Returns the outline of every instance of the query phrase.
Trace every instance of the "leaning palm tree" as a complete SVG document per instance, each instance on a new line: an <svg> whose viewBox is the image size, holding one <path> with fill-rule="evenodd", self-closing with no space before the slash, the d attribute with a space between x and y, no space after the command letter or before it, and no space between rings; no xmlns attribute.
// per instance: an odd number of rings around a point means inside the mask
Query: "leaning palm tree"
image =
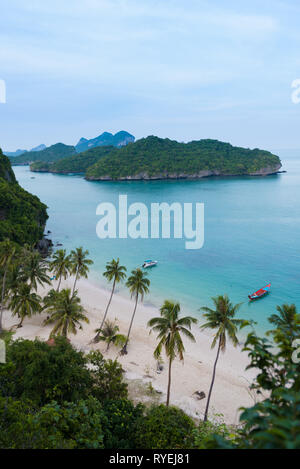
<svg viewBox="0 0 300 469"><path fill-rule="evenodd" d="M75 279L72 293L74 294L76 286L78 279L82 278L87 278L88 276L89 268L88 266L93 264L93 260L86 258L89 254L88 250L84 251L82 247L78 248L75 249L77 250L73 250L72 249L70 258L71 266L71 272L74 276L75 274Z"/></svg>
<svg viewBox="0 0 300 469"><path fill-rule="evenodd" d="M80 303L80 299L77 295L76 291L73 295L70 289L62 289L59 293L53 294L53 301L48 303L46 311L51 315L44 321L44 325L54 324L54 327L49 337L60 335L67 338L68 333L77 334L77 329L82 329L81 322L89 323L89 319L86 317L84 309Z"/></svg>
<svg viewBox="0 0 300 469"><path fill-rule="evenodd" d="M108 351L111 344L115 345L116 347L121 346L123 346L126 341L126 336L119 334L119 326L114 322L107 320L106 320L101 330L102 331L96 330L96 332L99 333L99 341L103 341L106 342L107 346L106 351Z"/></svg>
<svg viewBox="0 0 300 469"><path fill-rule="evenodd" d="M6 287L7 276L10 268L12 264L16 252L16 248L14 244L9 240L7 239L0 243L0 266L3 270L3 274L1 292L0 320L0 333L2 333L3 329L2 321L3 317L4 303L5 299Z"/></svg>
<svg viewBox="0 0 300 469"><path fill-rule="evenodd" d="M29 251L26 259L24 262L23 270L24 276L27 282L29 282L30 287L36 291L37 291L38 285L42 285L46 284L50 285L51 283L50 278L48 274L48 267L49 269L48 263L44 260L42 258L38 252L31 252Z"/></svg>
<svg viewBox="0 0 300 469"><path fill-rule="evenodd" d="M25 317L30 317L35 314L40 313L42 310L41 304L42 300L36 293L32 292L31 286L26 283L24 283L19 285L19 286L15 291L9 304L9 307L12 311L13 315L17 315L20 319L20 322L17 327L19 328L22 327L23 321Z"/></svg>
<svg viewBox="0 0 300 469"><path fill-rule="evenodd" d="M169 406L171 385L171 374L172 364L177 355L181 361L183 361L185 350L182 339L182 334L194 342L196 341L190 330L193 323L197 323L197 319L189 316L179 318L180 308L180 304L166 300L160 309L161 316L151 319L148 323L148 327L151 327L151 331L159 332L157 338L159 342L154 352L154 358L158 361L161 357L162 348L164 348L169 362L167 398L166 406Z"/></svg>
<svg viewBox="0 0 300 469"><path fill-rule="evenodd" d="M144 295L149 292L150 280L146 276L146 272L143 272L139 267L131 272L131 276L127 280L126 284L131 294L131 298L135 297L135 304L133 313L128 332L126 342L121 352L123 354L127 354L127 348L132 326L136 311L139 298L143 301Z"/></svg>
<svg viewBox="0 0 300 469"><path fill-rule="evenodd" d="M227 295L212 298L215 308L215 309L205 307L199 308L205 312L204 317L206 318L207 322L200 327L203 329L211 329L216 331L211 348L213 349L218 343L218 348L213 370L213 374L208 396L207 401L204 418L204 422L208 420L208 414L211 397L212 392L215 380L217 364L220 355L220 351L225 352L226 348L227 338L232 342L234 346L238 345L237 331L239 326L245 325L246 321L235 319L235 316L241 305L241 304L232 305Z"/></svg>
<svg viewBox="0 0 300 469"><path fill-rule="evenodd" d="M106 269L103 274L109 282L113 282L112 290L105 312L102 322L93 341L98 342L103 326L105 322L115 289L116 284L122 282L126 277L126 267L121 265L120 264L119 258L116 260L114 259L106 264Z"/></svg>
<svg viewBox="0 0 300 469"><path fill-rule="evenodd" d="M61 249L56 251L53 255L53 259L50 263L50 270L55 274L56 278L58 281L57 292L59 292L61 284L62 279L66 280L69 274L70 274L71 266L71 260L70 255L66 255L66 251L65 249Z"/></svg>

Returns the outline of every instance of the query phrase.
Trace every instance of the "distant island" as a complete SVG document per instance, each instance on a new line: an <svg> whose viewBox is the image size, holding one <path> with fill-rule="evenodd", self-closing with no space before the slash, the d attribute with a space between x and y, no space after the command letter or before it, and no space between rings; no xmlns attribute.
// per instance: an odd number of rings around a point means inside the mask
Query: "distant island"
<svg viewBox="0 0 300 469"><path fill-rule="evenodd" d="M150 136L128 144L124 147L102 146L77 154L71 146L65 153L63 158L59 158L56 151L55 160L49 152L50 147L42 152L43 159L35 160L30 166L31 170L37 172L48 172L64 174L73 173L83 173L87 180L101 181L122 180L190 179L196 179L213 176L264 176L277 173L281 167L281 162L278 156L264 150L235 147L228 143L208 139L184 143Z"/></svg>
<svg viewBox="0 0 300 469"><path fill-rule="evenodd" d="M49 162L37 161L31 164L30 167L31 171L36 172L48 172L61 174L80 173L85 173L88 168L92 166L99 161L99 159L105 156L110 153L114 150L114 146L100 146L102 147L93 148L85 152L65 157L54 162Z"/></svg>
<svg viewBox="0 0 300 469"><path fill-rule="evenodd" d="M108 132L103 133L97 137L89 140L82 137L75 146L59 143L46 147L44 144L34 148L30 151L24 150L18 150L15 152L5 152L6 156L8 156L12 165L27 165L36 162L52 163L64 158L74 155L96 148L104 146L109 146L119 148L135 141L135 137L126 131L120 131L114 135Z"/></svg>

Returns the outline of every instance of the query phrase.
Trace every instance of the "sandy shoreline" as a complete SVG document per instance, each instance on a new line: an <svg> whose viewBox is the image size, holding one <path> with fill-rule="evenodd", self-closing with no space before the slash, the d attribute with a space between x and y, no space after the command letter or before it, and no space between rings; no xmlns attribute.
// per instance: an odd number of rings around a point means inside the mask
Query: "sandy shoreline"
<svg viewBox="0 0 300 469"><path fill-rule="evenodd" d="M200 331L198 326L194 326L193 330L196 340L195 344L184 339L186 351L184 365L177 360L173 364L173 374L171 394L171 404L177 405L192 416L201 418L203 414L206 400L197 401L193 395L194 391L203 391L207 394L209 388L216 351L211 349L212 334ZM247 354L242 352L240 346L236 349L229 344L225 355L221 355L218 366L216 380L211 402L211 414L222 414L227 424L238 424L239 407L253 405L254 401L249 392L249 384L254 376L254 371L244 371L249 361ZM154 388L162 392L160 400L164 401L167 384L167 366L160 375L156 371L156 362L152 355L156 344L155 335L149 335L149 330L146 326L149 319L159 315L157 308L139 303L128 349L129 355L117 357L125 371L127 379L141 379L145 382L151 381ZM99 288L92 282L85 280L79 280L78 285L79 295L86 310L90 323L83 325L83 329L74 336L69 336L75 347L87 352L99 348L106 358L116 358L118 354L118 350L112 346L108 353L104 352L106 346L102 343L94 345L90 343L95 334L95 330L99 325L110 294L110 289ZM121 333L126 335L133 308L133 302L117 293L113 297L108 319L113 320L117 318ZM47 341L52 326L43 327L43 323L46 313L25 319L22 329L17 329L14 339L21 337L29 339L39 338ZM4 315L4 327L9 328L17 323L17 317L12 317L7 310ZM43 297L47 292L48 287L37 292ZM72 285L72 279L62 283L63 287ZM185 316L189 312L181 311Z"/></svg>

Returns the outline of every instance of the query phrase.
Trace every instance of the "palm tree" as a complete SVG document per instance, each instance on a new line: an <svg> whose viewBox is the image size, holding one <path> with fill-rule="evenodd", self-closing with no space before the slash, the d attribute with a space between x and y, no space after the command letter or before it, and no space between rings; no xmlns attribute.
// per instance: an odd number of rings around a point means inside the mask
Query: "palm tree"
<svg viewBox="0 0 300 469"><path fill-rule="evenodd" d="M106 351L108 351L111 344L113 344L116 346L123 346L126 341L126 337L123 335L118 333L119 331L119 327L114 322L107 320L106 320L101 330L97 330L95 331L99 333L99 339L97 340L103 341L107 343L107 346Z"/></svg>
<svg viewBox="0 0 300 469"><path fill-rule="evenodd" d="M131 294L131 298L135 297L135 305L127 336L126 342L121 352L123 354L127 354L127 347L129 339L132 326L136 311L139 297L141 298L141 301L143 301L144 295L149 292L150 280L146 276L146 272L144 272L139 268L131 271L131 276L127 279L126 286L128 287Z"/></svg>
<svg viewBox="0 0 300 469"><path fill-rule="evenodd" d="M60 249L55 252L53 256L53 260L50 263L50 267L51 271L55 274L57 280L59 281L57 289L57 292L59 292L62 279L62 277L65 281L70 273L71 267L71 260L70 255L66 255L66 250L64 249Z"/></svg>
<svg viewBox="0 0 300 469"><path fill-rule="evenodd" d="M82 277L87 278L88 276L89 268L88 266L94 264L92 263L94 262L86 257L90 254L88 250L84 251L82 247L78 248L75 249L77 250L72 250L71 253L71 273L75 275L75 280L72 293L74 294L76 286L77 280Z"/></svg>
<svg viewBox="0 0 300 469"><path fill-rule="evenodd" d="M273 314L269 319L270 323L276 326L275 330L268 331L267 334L268 335L272 334L276 343L282 344L283 343L288 347L285 352L288 357L291 352L290 348L293 348L293 344L294 340L298 338L300 334L300 316L297 312L296 306L293 304L289 305L284 303L282 306L277 306L277 310L279 314Z"/></svg>
<svg viewBox="0 0 300 469"><path fill-rule="evenodd" d="M38 252L28 252L28 254L23 268L24 276L27 282L29 282L31 289L37 290L38 284L42 286L46 284L50 285L51 283L50 278L48 274L48 262L44 261Z"/></svg>
<svg viewBox="0 0 300 469"><path fill-rule="evenodd" d="M159 342L154 352L154 356L156 360L160 360L162 349L164 347L166 355L169 360L167 399L166 405L169 406L170 399L171 379L171 374L172 364L177 355L181 361L183 361L185 349L183 343L181 335L184 335L195 343L195 339L190 330L193 323L197 323L197 319L189 316L179 318L180 308L180 304L166 300L160 309L161 316L151 319L148 323L148 327L151 327L151 331L159 332L157 338Z"/></svg>
<svg viewBox="0 0 300 469"><path fill-rule="evenodd" d="M14 244L9 240L7 239L0 243L0 266L3 270L2 287L1 295L0 318L0 333L2 333L3 329L2 321L3 317L4 301L6 289L6 283L8 271L11 266L16 252L16 248Z"/></svg>
<svg viewBox="0 0 300 469"><path fill-rule="evenodd" d="M284 304L281 306L277 306L276 308L279 314L274 314L269 318L269 322L277 327L277 329L283 330L289 333L293 342L293 333L295 325L300 326L300 316L297 311L295 304L287 305L289 304Z"/></svg>
<svg viewBox="0 0 300 469"><path fill-rule="evenodd" d="M41 304L42 299L35 293L31 291L31 286L26 283L22 283L15 291L13 296L9 304L9 308L13 311L13 315L17 315L20 319L20 322L17 327L19 328L22 327L23 321L25 317L30 317L35 314L40 313L42 309Z"/></svg>
<svg viewBox="0 0 300 469"><path fill-rule="evenodd" d="M107 315L112 299L115 289L116 284L122 282L126 277L126 267L121 265L118 257L117 261L114 259L106 264L106 269L103 274L109 282L113 281L112 289L109 301L107 305L103 319L100 327L97 331L97 334L94 339L94 342L97 342L101 333L102 328L106 319Z"/></svg>
<svg viewBox="0 0 300 469"><path fill-rule="evenodd" d="M215 308L215 309L205 307L199 308L205 312L204 316L208 321L200 327L203 329L212 329L216 331L211 348L213 349L218 343L218 348L213 370L213 374L206 405L204 420L206 422L208 418L208 414L211 396L214 384L218 359L219 359L220 351L225 352L226 348L227 338L232 342L234 346L238 345L237 331L239 326L248 324L246 321L235 319L235 316L241 305L241 304L232 305L227 295L212 298Z"/></svg>
<svg viewBox="0 0 300 469"><path fill-rule="evenodd" d="M86 317L84 309L80 303L80 299L77 295L77 292L71 295L71 289L64 289L54 295L53 296L53 302L48 303L47 311L51 316L44 321L44 325L51 324L55 324L50 336L61 335L67 338L68 333L77 334L77 328L82 329L81 322L89 323L89 319Z"/></svg>

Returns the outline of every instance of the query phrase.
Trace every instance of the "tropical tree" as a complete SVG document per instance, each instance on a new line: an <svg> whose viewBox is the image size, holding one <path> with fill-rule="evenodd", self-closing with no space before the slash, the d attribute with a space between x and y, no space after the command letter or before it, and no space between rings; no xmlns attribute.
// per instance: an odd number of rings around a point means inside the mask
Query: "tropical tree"
<svg viewBox="0 0 300 469"><path fill-rule="evenodd" d="M139 298L143 301L144 295L149 292L150 280L146 277L147 273L142 271L139 267L136 269L132 270L131 275L128 279L126 285L129 290L131 294L131 298L135 297L135 304L133 313L128 332L126 342L121 352L123 354L127 354L127 348L130 335L136 311Z"/></svg>
<svg viewBox="0 0 300 469"><path fill-rule="evenodd" d="M277 306L276 308L279 314L274 314L269 318L269 322L276 327L276 332L284 331L290 338L291 342L295 339L295 331L297 331L297 337L299 337L298 333L300 329L300 314L298 314L295 304L287 305L289 304L284 304L281 306ZM271 332L273 333L275 331L270 331Z"/></svg>
<svg viewBox="0 0 300 469"><path fill-rule="evenodd" d="M70 255L66 255L66 251L65 249L61 249L56 251L53 255L53 259L50 263L50 267L51 271L55 274L56 278L58 281L57 292L59 292L61 284L62 279L66 280L69 274L70 274L71 266L71 260Z"/></svg>
<svg viewBox="0 0 300 469"><path fill-rule="evenodd" d="M72 293L74 294L76 286L78 279L83 278L87 278L88 276L89 268L88 266L93 264L93 260L86 258L89 254L88 250L84 251L82 247L78 248L75 249L77 250L73 250L72 249L70 258L71 266L71 272L74 276L75 274L75 279Z"/></svg>
<svg viewBox="0 0 300 469"><path fill-rule="evenodd" d="M119 258L116 260L114 259L106 264L106 269L103 275L107 280L109 282L113 282L112 290L105 312L102 322L99 329L97 329L97 334L94 339L94 343L98 341L104 324L106 319L115 289L116 284L122 282L126 277L126 267L121 265L120 264Z"/></svg>
<svg viewBox="0 0 300 469"><path fill-rule="evenodd" d="M189 316L179 318L180 308L180 304L166 300L160 309L161 317L152 318L148 323L148 327L150 327L152 331L158 332L157 339L159 342L154 352L154 357L158 360L161 356L163 347L169 362L168 379L167 400L166 405L169 406L170 398L172 363L177 356L183 362L185 349L182 339L182 335L195 342L195 339L190 330L193 323L197 323L197 319Z"/></svg>
<svg viewBox="0 0 300 469"><path fill-rule="evenodd" d="M235 319L235 316L241 305L241 304L232 305L227 295L212 298L215 308L213 309L206 307L199 308L206 313L202 316L208 321L200 327L203 329L211 329L216 331L211 348L213 349L217 344L218 348L213 370L213 374L206 405L204 420L206 422L208 419L208 414L211 397L212 392L215 380L217 364L221 350L224 354L226 350L227 338L232 342L235 347L238 345L238 340L237 336L238 326L244 326L249 324L247 321Z"/></svg>
<svg viewBox="0 0 300 469"><path fill-rule="evenodd" d="M0 266L3 271L3 274L1 290L1 295L0 318L0 334L3 330L3 324L2 324L4 305L6 289L6 285L7 277L9 269L12 264L16 251L16 246L9 240L7 239L0 243Z"/></svg>
<svg viewBox="0 0 300 469"><path fill-rule="evenodd" d="M64 289L54 295L53 296L53 302L48 303L47 311L51 315L44 321L44 325L55 324L50 336L51 337L59 335L66 337L67 338L68 333L77 334L77 329L82 329L81 322L89 323L89 320L85 314L84 308L80 303L80 299L75 292L72 294L70 289Z"/></svg>
<svg viewBox="0 0 300 469"><path fill-rule="evenodd" d="M51 283L50 278L48 274L48 267L49 269L48 263L44 260L42 258L38 252L32 252L28 251L28 255L24 261L23 271L26 282L29 282L31 289L37 291L38 285L42 285L46 284L50 285Z"/></svg>
<svg viewBox="0 0 300 469"><path fill-rule="evenodd" d="M107 343L107 346L106 351L108 351L111 344L112 344L118 347L118 346L122 346L125 344L126 340L126 336L119 334L119 326L114 322L107 320L106 320L100 332L97 332L100 330L96 330L96 332L100 334L98 339L99 341L103 341Z"/></svg>
<svg viewBox="0 0 300 469"><path fill-rule="evenodd" d="M23 282L14 292L9 304L9 307L12 311L13 315L17 315L20 319L20 322L17 327L19 328L22 327L23 321L25 317L30 317L35 314L40 313L42 309L41 305L42 299L36 293L32 292L31 286Z"/></svg>

